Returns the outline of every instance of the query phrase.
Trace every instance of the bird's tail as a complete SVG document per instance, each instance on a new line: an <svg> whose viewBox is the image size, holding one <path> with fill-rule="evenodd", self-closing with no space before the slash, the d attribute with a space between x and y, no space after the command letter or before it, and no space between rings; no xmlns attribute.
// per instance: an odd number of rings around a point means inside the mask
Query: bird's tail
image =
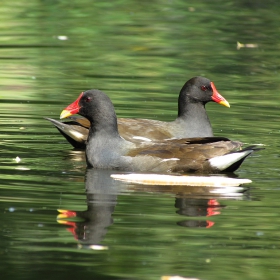
<svg viewBox="0 0 280 280"><path fill-rule="evenodd" d="M252 145L245 148L239 151L234 151L224 155L215 157L209 160L211 166L215 168L220 171L227 172L233 172L238 169L243 162L249 155L255 151L265 149L256 145Z"/></svg>

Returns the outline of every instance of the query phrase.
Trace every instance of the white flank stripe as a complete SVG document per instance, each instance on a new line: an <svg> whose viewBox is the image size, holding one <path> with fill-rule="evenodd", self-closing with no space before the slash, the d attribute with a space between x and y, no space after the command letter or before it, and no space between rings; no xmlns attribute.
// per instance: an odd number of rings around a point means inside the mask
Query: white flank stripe
<svg viewBox="0 0 280 280"><path fill-rule="evenodd" d="M180 160L177 158L172 158L168 159L163 159L162 162L168 161L172 160L171 161L173 160L174 161Z"/></svg>

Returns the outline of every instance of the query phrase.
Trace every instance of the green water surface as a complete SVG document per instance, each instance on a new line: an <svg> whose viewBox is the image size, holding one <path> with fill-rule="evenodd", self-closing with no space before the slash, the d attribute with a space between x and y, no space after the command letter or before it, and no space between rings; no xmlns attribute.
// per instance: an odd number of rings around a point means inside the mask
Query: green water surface
<svg viewBox="0 0 280 280"><path fill-rule="evenodd" d="M0 273L2 279L159 279L164 275L177 275L207 280L228 279L279 279L280 237L280 173L279 154L280 56L280 7L278 1L185 1L181 0L135 1L96 1L82 0L76 1L2 0L0 7L0 102L1 149L0 170ZM173 121L177 112L177 98L182 85L190 78L199 75L205 76L214 82L218 90L231 104L231 109L212 103L206 105L215 136L224 136L250 144L262 143L266 148L247 159L235 175L240 178L247 178L253 181L245 194L234 196L210 194L204 189L151 188L118 183L109 178L110 172L96 171L87 173L82 152L74 151L51 124L42 118L46 116L58 119L61 111L78 97L80 92L92 88L102 89L112 99L119 117L138 117ZM78 216L63 223L57 221L58 209L74 210ZM238 49L237 42L247 44ZM100 245L99 250L91 245Z"/></svg>

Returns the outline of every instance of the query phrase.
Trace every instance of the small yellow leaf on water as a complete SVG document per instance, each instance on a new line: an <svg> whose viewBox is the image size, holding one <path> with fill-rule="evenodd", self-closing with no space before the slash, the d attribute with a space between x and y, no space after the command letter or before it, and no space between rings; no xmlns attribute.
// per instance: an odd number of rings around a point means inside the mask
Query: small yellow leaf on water
<svg viewBox="0 0 280 280"><path fill-rule="evenodd" d="M240 50L242 48L257 48L258 46L258 44L248 43L250 44L245 44L238 42L237 43L237 50Z"/></svg>
<svg viewBox="0 0 280 280"><path fill-rule="evenodd" d="M23 130L25 129L25 127L21 127L18 129Z"/></svg>

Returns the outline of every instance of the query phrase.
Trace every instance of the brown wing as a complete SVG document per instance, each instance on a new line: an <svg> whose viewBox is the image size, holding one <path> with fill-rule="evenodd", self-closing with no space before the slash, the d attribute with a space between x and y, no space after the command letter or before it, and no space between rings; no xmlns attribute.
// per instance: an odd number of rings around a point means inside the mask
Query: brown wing
<svg viewBox="0 0 280 280"><path fill-rule="evenodd" d="M144 138L142 137L147 138L151 140L158 140L170 138L173 137L171 133L167 131L166 123L160 121L148 119L134 119L118 118L118 127L120 135L125 139L129 141L133 141L137 140L137 137Z"/></svg>
<svg viewBox="0 0 280 280"><path fill-rule="evenodd" d="M151 139L149 140L157 141L165 139L172 138L172 134L168 130L168 123L149 119L138 119L122 118L118 118L118 127L120 135L125 139L129 141L137 140L137 137L145 137ZM76 129L85 135L84 139L86 140L88 135L88 131L87 130L90 126L90 122L86 118L74 116L71 116L69 119L73 120L71 121L72 129ZM223 137L205 137L203 138L190 138L188 143L199 144L207 143L211 142L225 140L230 140ZM81 130L80 128L81 126L86 129ZM77 124L77 126L74 125Z"/></svg>
<svg viewBox="0 0 280 280"><path fill-rule="evenodd" d="M147 138L153 141L161 141L164 139L173 138L172 134L168 130L171 124L172 123L168 123L154 120L146 119L134 119L118 118L118 126L120 135L125 139L129 141L136 142L143 142ZM85 143L88 137L88 130L90 126L90 122L85 118L77 116L69 117L70 121L60 122L56 121L55 123L52 119L46 118L53 122L61 133L74 147L79 148L85 148ZM208 140L201 140L205 138L192 138L195 140L191 140L191 143L199 143L208 142Z"/></svg>
<svg viewBox="0 0 280 280"><path fill-rule="evenodd" d="M137 140L137 137L143 138L143 137L147 138L151 140L157 140L171 138L172 136L167 130L166 124L163 122L154 120L146 119L138 119L122 118L118 118L118 127L120 135L125 139L131 141ZM85 137L87 140L88 132L87 130L90 126L90 122L86 118L74 116L72 116L69 118L73 122L72 125L78 125L75 127L71 127L77 129L81 126L85 128Z"/></svg>
<svg viewBox="0 0 280 280"><path fill-rule="evenodd" d="M208 160L217 156L221 156L238 149L242 146L242 143L228 140L223 138L219 141L218 137L209 138L181 139L168 140L161 142L145 143L130 151L128 155L134 157L147 155L155 157L170 163L171 171L178 172L207 171L212 168L209 165Z"/></svg>

